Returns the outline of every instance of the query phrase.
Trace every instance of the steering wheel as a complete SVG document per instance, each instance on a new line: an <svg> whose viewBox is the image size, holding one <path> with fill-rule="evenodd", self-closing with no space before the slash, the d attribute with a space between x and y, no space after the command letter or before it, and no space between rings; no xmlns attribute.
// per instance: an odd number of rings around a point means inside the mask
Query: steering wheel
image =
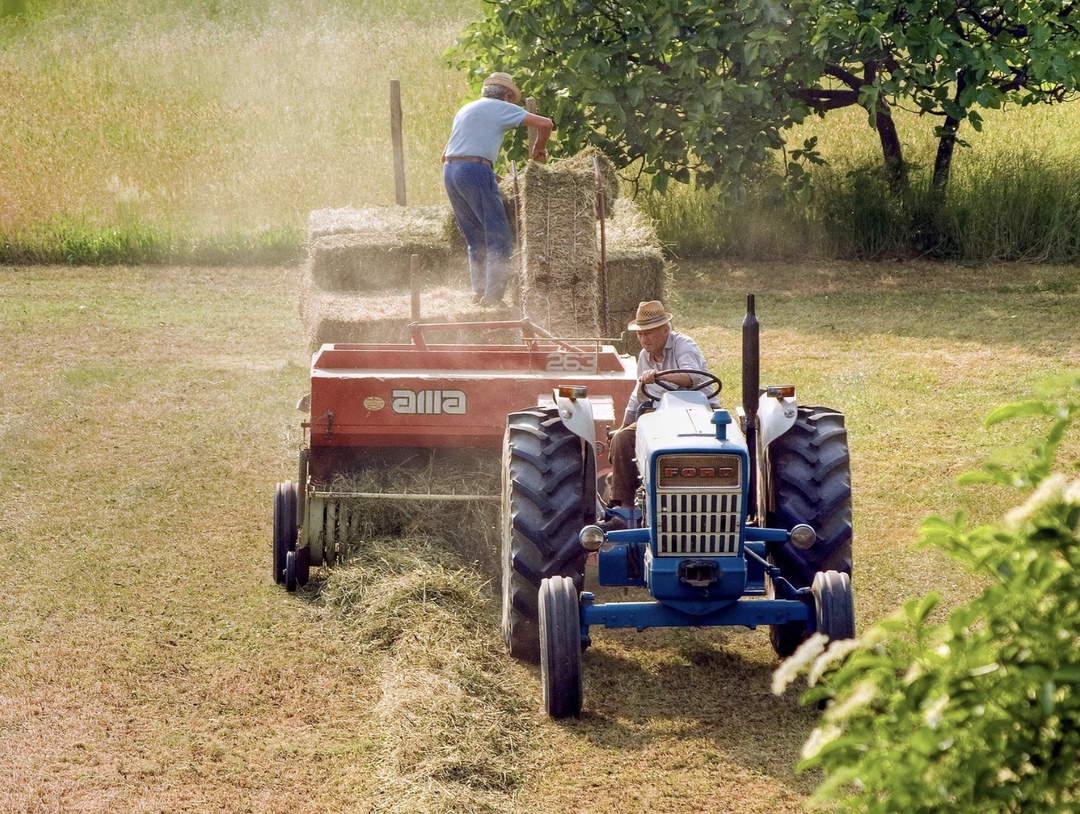
<svg viewBox="0 0 1080 814"><path fill-rule="evenodd" d="M655 372L655 382L648 384L640 384L641 392L649 399L655 401L663 394L657 394L647 389L653 384L669 392L683 389L694 390L703 392L708 400L715 398L722 390L722 382L719 377L705 370L695 369L669 369ZM706 377L704 381L688 388L684 388L663 379L674 374L689 374L693 376Z"/></svg>

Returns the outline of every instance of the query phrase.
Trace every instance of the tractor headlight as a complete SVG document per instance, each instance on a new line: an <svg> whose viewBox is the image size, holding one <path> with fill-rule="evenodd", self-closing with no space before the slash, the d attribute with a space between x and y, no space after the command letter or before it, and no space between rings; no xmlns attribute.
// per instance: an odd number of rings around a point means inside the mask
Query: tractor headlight
<svg viewBox="0 0 1080 814"><path fill-rule="evenodd" d="M817 538L815 530L810 526L806 524L799 524L790 530L790 537L792 544L801 549L808 549L815 543Z"/></svg>
<svg viewBox="0 0 1080 814"><path fill-rule="evenodd" d="M605 534L603 530L595 525L587 525L579 533L579 541L583 548L590 552L595 552L599 550L605 541Z"/></svg>

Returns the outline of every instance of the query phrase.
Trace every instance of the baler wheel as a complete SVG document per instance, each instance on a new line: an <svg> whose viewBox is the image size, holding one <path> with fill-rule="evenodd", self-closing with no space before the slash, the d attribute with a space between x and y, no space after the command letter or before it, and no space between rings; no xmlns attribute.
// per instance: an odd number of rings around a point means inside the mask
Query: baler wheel
<svg viewBox="0 0 1080 814"><path fill-rule="evenodd" d="M831 570L850 575L852 568L852 498L849 449L843 414L828 408L800 406L795 424L786 434L773 441L766 452L767 494L766 524L770 527L789 529L800 523L810 524L817 532L817 541L806 551L787 543L770 549L769 559L779 566L784 577L796 588L810 587L819 572ZM790 656L811 631L800 621L770 627L770 640L775 651L782 658Z"/></svg>
<svg viewBox="0 0 1080 814"><path fill-rule="evenodd" d="M816 631L827 635L830 641L855 638L855 621L853 595L850 578L848 574L830 570L816 574L812 588L815 601Z"/></svg>
<svg viewBox="0 0 1080 814"><path fill-rule="evenodd" d="M578 533L584 525L595 494L595 482L586 484L587 469L580 439L563 424L555 407L537 407L509 415L503 450L502 561L502 629L509 652L513 657L535 663L540 661L540 646L538 596L541 583L547 577L568 576L577 591L583 587L586 553L578 541Z"/></svg>
<svg viewBox="0 0 1080 814"><path fill-rule="evenodd" d="M582 661L582 643L578 593L572 579L560 575L544 579L539 590L539 616L541 672L544 707L549 716L556 719L579 717L583 698L581 665Z"/></svg>
<svg viewBox="0 0 1080 814"><path fill-rule="evenodd" d="M285 573L287 553L295 549L297 534L297 491L296 484L290 480L277 484L274 501L273 554L273 574L276 584L283 584L286 580Z"/></svg>

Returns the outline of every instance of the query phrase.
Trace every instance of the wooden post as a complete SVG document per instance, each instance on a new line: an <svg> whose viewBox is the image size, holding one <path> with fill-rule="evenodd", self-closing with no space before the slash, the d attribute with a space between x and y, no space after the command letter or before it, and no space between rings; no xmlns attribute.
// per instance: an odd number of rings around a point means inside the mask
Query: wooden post
<svg viewBox="0 0 1080 814"><path fill-rule="evenodd" d="M411 301L411 317L414 322L419 321L420 317L420 278L419 255L412 254L410 260L410 279Z"/></svg>
<svg viewBox="0 0 1080 814"><path fill-rule="evenodd" d="M396 203L403 207L406 203L405 175L402 131L402 110L399 80L391 80L390 87L391 122Z"/></svg>
<svg viewBox="0 0 1080 814"><path fill-rule="evenodd" d="M531 126L527 128L528 138L528 156L531 160L534 146L538 137L538 130ZM536 102L534 97L528 97L525 101L525 108L528 113L536 114Z"/></svg>

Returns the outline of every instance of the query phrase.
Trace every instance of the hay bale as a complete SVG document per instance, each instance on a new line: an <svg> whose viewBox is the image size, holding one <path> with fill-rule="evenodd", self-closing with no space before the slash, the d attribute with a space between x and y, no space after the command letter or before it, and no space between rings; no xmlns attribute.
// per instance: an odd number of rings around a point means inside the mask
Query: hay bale
<svg viewBox="0 0 1080 814"><path fill-rule="evenodd" d="M309 350L313 351L325 343L392 343L411 342L409 326L413 321L411 307L411 294L407 292L389 292L377 295L362 295L328 292L318 286L309 267L301 280L298 308ZM469 323L495 319L518 319L520 314L515 310L496 312L481 309L472 302L472 293L467 289L437 286L422 288L421 293L420 320L426 322L456 322ZM520 332L464 327L457 331L439 332L436 342L484 343L520 341Z"/></svg>
<svg viewBox="0 0 1080 814"><path fill-rule="evenodd" d="M608 334L619 337L633 318L640 301L664 299L670 272L652 222L631 200L618 200L615 205L613 215L605 224L608 301ZM634 337L630 335L615 343L619 351L635 354L641 349Z"/></svg>
<svg viewBox="0 0 1080 814"><path fill-rule="evenodd" d="M409 286L412 254L418 255L425 283L446 282L448 263L451 252L451 241L446 222L447 207L381 207L369 209L326 209L313 211L309 217L309 263L316 286L326 291L345 292L390 290Z"/></svg>
<svg viewBox="0 0 1080 814"><path fill-rule="evenodd" d="M520 285L523 311L530 319L556 335L566 337L598 336L599 332L599 288L598 273L599 253L596 211L596 187L593 171L586 172L573 162L558 161L547 164L531 164L519 180L521 191L522 240Z"/></svg>
<svg viewBox="0 0 1080 814"><path fill-rule="evenodd" d="M606 217L611 217L614 211L619 194L620 182L615 166L609 158L593 146L589 146L575 155L560 161L560 167L565 170L584 173L589 175L595 184L596 163L599 164L600 174L604 197L604 209Z"/></svg>

